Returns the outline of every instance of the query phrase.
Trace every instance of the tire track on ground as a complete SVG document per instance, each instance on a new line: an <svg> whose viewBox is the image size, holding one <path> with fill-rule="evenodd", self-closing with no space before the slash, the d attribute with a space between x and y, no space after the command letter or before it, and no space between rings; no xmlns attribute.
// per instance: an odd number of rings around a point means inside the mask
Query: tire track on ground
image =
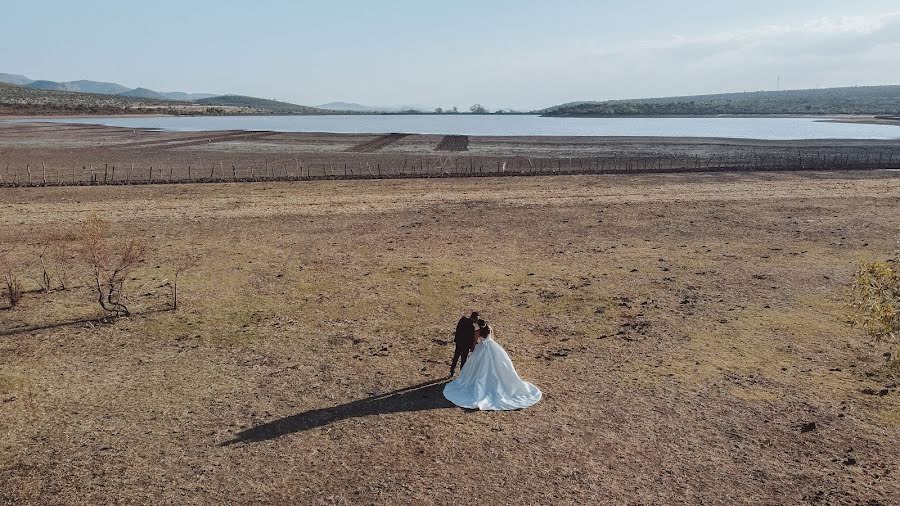
<svg viewBox="0 0 900 506"><path fill-rule="evenodd" d="M390 134L384 135L372 140L361 143L348 149L347 152L368 153L375 152L406 137L411 134L397 133L392 133Z"/></svg>
<svg viewBox="0 0 900 506"><path fill-rule="evenodd" d="M158 147L163 149L167 149L235 140L256 139L271 135L277 134L278 132L265 131L261 132L231 131L227 133L216 135L203 135L182 137L173 139L160 139L149 141L144 141L110 146L114 149L126 149L150 147Z"/></svg>

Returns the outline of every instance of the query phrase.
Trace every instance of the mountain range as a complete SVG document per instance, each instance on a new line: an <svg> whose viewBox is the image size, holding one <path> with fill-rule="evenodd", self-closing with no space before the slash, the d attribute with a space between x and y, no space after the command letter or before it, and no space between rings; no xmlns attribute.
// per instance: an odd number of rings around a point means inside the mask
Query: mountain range
<svg viewBox="0 0 900 506"><path fill-rule="evenodd" d="M219 94L204 93L160 92L140 87L132 89L116 83L102 82L87 80L60 82L45 80L33 80L23 75L0 73L0 82L21 86L32 89L56 91L63 91L109 95L117 95L129 97L161 100L192 101L219 96Z"/></svg>

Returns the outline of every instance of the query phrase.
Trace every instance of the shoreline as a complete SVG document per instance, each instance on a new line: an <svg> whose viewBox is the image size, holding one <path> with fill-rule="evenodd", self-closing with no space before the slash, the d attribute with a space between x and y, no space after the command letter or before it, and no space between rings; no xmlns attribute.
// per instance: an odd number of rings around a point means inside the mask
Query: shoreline
<svg viewBox="0 0 900 506"><path fill-rule="evenodd" d="M528 113L494 113L480 114L462 113L456 114L425 112L412 113L398 112L359 112L347 113L336 111L329 114L187 114L147 113L106 113L92 114L63 112L59 113L13 114L0 113L0 120L39 119L114 118L171 117L205 118L210 117L226 118L231 117L308 117L351 116L426 116L459 117L484 116L489 117L522 116L536 116L544 118L567 119L741 119L804 118L828 122L881 124L900 125L900 117L889 114L825 114L821 115L807 114L745 114L723 115L605 115L559 116L542 114L538 112Z"/></svg>
<svg viewBox="0 0 900 506"><path fill-rule="evenodd" d="M555 144L591 144L612 145L624 143L634 144L681 145L787 146L810 147L826 145L843 146L878 144L894 145L900 143L900 137L893 139L863 138L768 139L735 137L693 136L659 136L639 135L631 136L599 135L465 135L471 140L476 140L509 143L523 143L548 145ZM25 118L21 121L9 122L0 117L0 132L18 127L61 126L128 131L155 132L174 135L200 135L217 136L234 133L277 135L297 137L331 138L332 140L353 139L360 137L378 137L388 135L383 132L345 132L225 129L221 130L169 130L165 128L113 126L87 122L52 122L39 120L53 118L43 117ZM439 139L451 134L419 133L403 133L408 136ZM830 120L826 122L845 123L850 121ZM92 116L89 118L107 118L107 116ZM3 124L16 125L4 128ZM169 115L157 115L164 118ZM32 122L27 119L37 120Z"/></svg>
<svg viewBox="0 0 900 506"><path fill-rule="evenodd" d="M626 143L754 145L765 145L780 146L793 145L802 147L828 145L852 145L861 143L894 144L900 142L900 131L895 138L858 138L836 137L769 139L746 137L674 135L670 136L638 135L588 135L516 134L512 135L431 133L401 132L404 136L427 137L461 136L471 139L488 140L504 142L555 143ZM96 121L77 121L81 119L107 119L152 117L157 118L176 118L185 116L160 114L138 115L90 116L85 115L0 117L0 131L21 127L52 126L91 127L102 129L129 131L157 132L175 135L206 135L215 136L231 132L241 132L257 134L346 138L393 135L386 132L355 132L309 131L234 128L218 129L179 130L156 127L106 125ZM900 119L865 116L839 117L834 116L815 120L824 123L867 124L889 126L900 126ZM62 119L68 121L45 121ZM222 117L244 117L231 115ZM186 116L192 118L205 116ZM813 118L808 115L801 118ZM722 119L740 117L735 116Z"/></svg>

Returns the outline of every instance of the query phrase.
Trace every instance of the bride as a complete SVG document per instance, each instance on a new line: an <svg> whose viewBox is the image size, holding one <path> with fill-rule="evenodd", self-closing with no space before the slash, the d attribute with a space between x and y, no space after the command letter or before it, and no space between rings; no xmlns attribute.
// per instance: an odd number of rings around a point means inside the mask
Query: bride
<svg viewBox="0 0 900 506"><path fill-rule="evenodd" d="M512 410L526 408L536 403L541 399L542 393L536 386L522 380L517 373L508 355L501 345L494 340L491 328L484 320L478 320L479 331L475 334L478 343L459 374L458 378L446 385L443 392L445 397L456 405L464 408L486 410Z"/></svg>

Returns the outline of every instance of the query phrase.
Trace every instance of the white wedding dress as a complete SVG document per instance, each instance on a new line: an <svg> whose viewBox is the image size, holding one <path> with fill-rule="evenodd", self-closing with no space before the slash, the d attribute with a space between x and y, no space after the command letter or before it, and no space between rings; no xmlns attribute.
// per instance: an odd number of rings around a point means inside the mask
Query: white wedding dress
<svg viewBox="0 0 900 506"><path fill-rule="evenodd" d="M479 343L468 358L457 379L447 384L443 392L445 397L453 403L463 408L485 410L514 410L528 407L538 402L542 396L541 391L533 384L523 381L517 373L510 358L502 346L495 341L491 335Z"/></svg>

